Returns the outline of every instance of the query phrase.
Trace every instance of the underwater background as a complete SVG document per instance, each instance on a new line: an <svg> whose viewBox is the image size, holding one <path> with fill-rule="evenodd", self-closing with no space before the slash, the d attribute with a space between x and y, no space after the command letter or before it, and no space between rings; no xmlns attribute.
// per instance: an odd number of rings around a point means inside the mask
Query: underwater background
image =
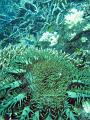
<svg viewBox="0 0 90 120"><path fill-rule="evenodd" d="M90 0L0 0L0 120L90 120Z"/></svg>

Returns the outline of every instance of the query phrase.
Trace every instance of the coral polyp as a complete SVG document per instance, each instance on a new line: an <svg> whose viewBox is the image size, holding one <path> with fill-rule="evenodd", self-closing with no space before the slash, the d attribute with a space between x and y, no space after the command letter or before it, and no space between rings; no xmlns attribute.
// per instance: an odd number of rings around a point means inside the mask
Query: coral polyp
<svg viewBox="0 0 90 120"><path fill-rule="evenodd" d="M79 70L75 65L69 55L67 55L64 53L49 49L45 50L39 50L33 47L24 46L16 47L12 50L12 46L10 47L9 45L9 48L3 49L1 53L0 54L1 58L0 63L1 67L0 68L0 99L0 115L6 117L7 113L12 119L25 120L37 120L52 119L56 120L60 118L66 120L64 119L70 118L70 120L76 120L76 119L73 112L72 113L72 108L73 104L69 103L73 98L76 102L78 98L82 101L82 98L86 98L90 97L88 92L84 91L89 90L89 86L85 83L89 81L90 75L90 70L86 70L85 76L83 76L84 70ZM7 58L4 57L6 52L7 54ZM2 55L3 52L3 57Z"/></svg>

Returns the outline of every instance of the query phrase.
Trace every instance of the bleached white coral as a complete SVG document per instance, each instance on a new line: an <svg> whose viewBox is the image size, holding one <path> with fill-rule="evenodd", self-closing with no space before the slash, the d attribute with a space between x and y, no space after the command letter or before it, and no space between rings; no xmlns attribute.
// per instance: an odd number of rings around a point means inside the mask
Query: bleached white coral
<svg viewBox="0 0 90 120"><path fill-rule="evenodd" d="M83 18L84 12L82 11L80 11L74 8L73 8L68 12L70 13L65 16L65 23L70 25L70 28L77 24L78 22L82 22L84 19Z"/></svg>
<svg viewBox="0 0 90 120"><path fill-rule="evenodd" d="M57 32L52 33L48 32L47 32L43 33L43 34L39 40L41 42L50 42L50 45L48 46L53 46L57 44L58 42L59 34L58 36Z"/></svg>

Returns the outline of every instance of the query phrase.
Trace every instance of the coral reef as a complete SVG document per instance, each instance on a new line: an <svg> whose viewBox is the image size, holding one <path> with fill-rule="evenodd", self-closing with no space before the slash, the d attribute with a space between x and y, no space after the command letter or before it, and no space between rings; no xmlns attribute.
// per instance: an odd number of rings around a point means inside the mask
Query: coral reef
<svg viewBox="0 0 90 120"><path fill-rule="evenodd" d="M90 23L90 0L43 0L0 0L0 119L7 120L69 120L90 120Z"/></svg>

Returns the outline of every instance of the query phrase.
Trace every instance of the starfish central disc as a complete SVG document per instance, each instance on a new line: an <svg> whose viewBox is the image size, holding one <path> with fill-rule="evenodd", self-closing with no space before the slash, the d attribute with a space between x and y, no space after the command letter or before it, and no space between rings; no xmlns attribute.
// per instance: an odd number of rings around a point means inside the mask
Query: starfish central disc
<svg viewBox="0 0 90 120"><path fill-rule="evenodd" d="M60 107L62 101L65 100L66 97L65 92L66 94L67 84L69 79L68 79L71 74L70 72L70 68L66 67L62 62L53 60L42 60L44 61L34 64L32 71L32 73L34 77L33 82L32 80L33 92L33 97L37 103L41 104L42 105L46 105L51 106L49 105L56 107L54 106L59 107Z"/></svg>

